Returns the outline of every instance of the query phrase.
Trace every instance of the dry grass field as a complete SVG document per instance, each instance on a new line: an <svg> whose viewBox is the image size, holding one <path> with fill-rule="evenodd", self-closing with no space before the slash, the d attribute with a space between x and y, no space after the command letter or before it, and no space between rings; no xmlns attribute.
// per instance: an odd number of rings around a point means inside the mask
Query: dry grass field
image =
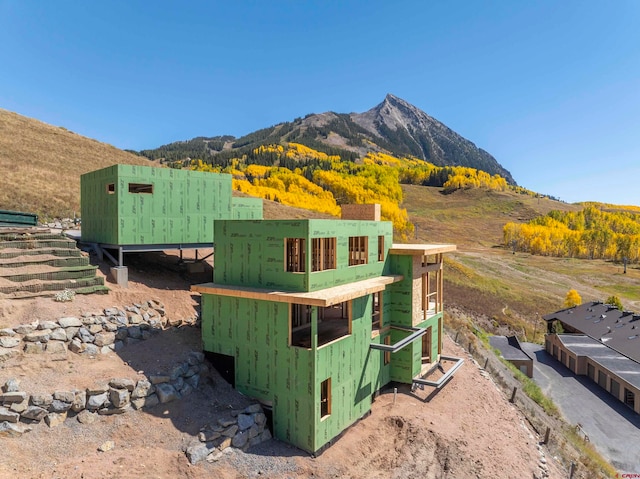
<svg viewBox="0 0 640 479"><path fill-rule="evenodd" d="M0 188L0 209L4 209L36 213L43 219L58 217L73 217L74 211L79 217L80 201L80 175L84 173L119 163L145 165L151 164L147 159L118 149L110 145L78 135L61 127L52 126L0 108L0 171L2 171L2 188Z"/></svg>

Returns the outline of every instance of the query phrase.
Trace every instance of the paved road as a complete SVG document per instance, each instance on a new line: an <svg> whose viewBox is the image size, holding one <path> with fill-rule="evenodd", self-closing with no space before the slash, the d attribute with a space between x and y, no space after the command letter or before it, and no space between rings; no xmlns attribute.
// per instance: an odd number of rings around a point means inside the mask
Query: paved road
<svg viewBox="0 0 640 479"><path fill-rule="evenodd" d="M550 355L539 345L528 343L522 343L522 348L534 358L534 380L548 397L557 405L565 419L571 424L580 424L594 446L620 473L633 473L640 474L640 415L636 414L621 402L615 399L605 390L584 376L577 376Z"/></svg>

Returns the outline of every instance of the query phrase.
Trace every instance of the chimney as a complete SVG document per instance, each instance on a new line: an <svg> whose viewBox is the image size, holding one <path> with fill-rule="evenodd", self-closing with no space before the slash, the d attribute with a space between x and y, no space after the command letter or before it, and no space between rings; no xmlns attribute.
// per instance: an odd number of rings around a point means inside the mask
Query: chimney
<svg viewBox="0 0 640 479"><path fill-rule="evenodd" d="M381 217L381 208L380 204L346 204L341 206L342 216L341 216L343 220L357 220L380 221Z"/></svg>

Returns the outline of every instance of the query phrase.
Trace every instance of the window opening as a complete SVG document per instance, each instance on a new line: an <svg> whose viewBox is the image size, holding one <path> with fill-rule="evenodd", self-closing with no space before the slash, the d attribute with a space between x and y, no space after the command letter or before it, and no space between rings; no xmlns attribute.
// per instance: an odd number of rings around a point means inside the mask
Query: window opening
<svg viewBox="0 0 640 479"><path fill-rule="evenodd" d="M306 270L305 266L306 260L306 250L305 245L306 243L305 238L285 238L285 248L286 272L305 272Z"/></svg>
<svg viewBox="0 0 640 479"><path fill-rule="evenodd" d="M372 330L376 330L381 328L383 323L382 318L382 292L377 292L372 294L373 301L372 312Z"/></svg>
<svg viewBox="0 0 640 479"><path fill-rule="evenodd" d="M367 241L367 236L359 236L357 237L349 237L349 266L367 264L368 260Z"/></svg>
<svg viewBox="0 0 640 479"><path fill-rule="evenodd" d="M133 183L129 183L128 188L129 193L140 194L153 194L153 184L145 184Z"/></svg>
<svg viewBox="0 0 640 479"><path fill-rule="evenodd" d="M351 325L352 321L351 302L344 302L331 306L318 308L318 346L321 346L340 338L351 334Z"/></svg>
<svg viewBox="0 0 640 479"><path fill-rule="evenodd" d="M390 363L391 356L391 352L389 351L385 351L384 354L384 365L386 365ZM387 345L391 345L391 336L389 335L384 338L384 344Z"/></svg>
<svg viewBox="0 0 640 479"><path fill-rule="evenodd" d="M325 418L331 414L331 377L321 383L320 393L320 413L321 419Z"/></svg>
<svg viewBox="0 0 640 479"><path fill-rule="evenodd" d="M432 337L432 327L430 326L426 329L426 333L422 337L422 362L423 364L427 363L431 363Z"/></svg>
<svg viewBox="0 0 640 479"><path fill-rule="evenodd" d="M334 269L336 268L336 238L312 238L312 272Z"/></svg>
<svg viewBox="0 0 640 479"><path fill-rule="evenodd" d="M384 255L385 251L384 246L384 236L378 236L378 262L380 262L384 261Z"/></svg>
<svg viewBox="0 0 640 479"><path fill-rule="evenodd" d="M290 344L294 346L307 348L311 348L311 332L312 310L310 305L296 304L290 304Z"/></svg>
<svg viewBox="0 0 640 479"><path fill-rule="evenodd" d="M114 183L110 183L106 185L106 188L107 194L115 194L115 185Z"/></svg>

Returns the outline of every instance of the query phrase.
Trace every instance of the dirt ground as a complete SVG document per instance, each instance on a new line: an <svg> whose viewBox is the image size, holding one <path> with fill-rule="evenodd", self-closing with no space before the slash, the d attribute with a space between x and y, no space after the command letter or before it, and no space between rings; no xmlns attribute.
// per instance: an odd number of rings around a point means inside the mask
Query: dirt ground
<svg viewBox="0 0 640 479"><path fill-rule="evenodd" d="M81 424L72 417L53 429L43 424L31 425L32 430L18 438L0 438L0 478L168 478L313 477L492 478L520 478L543 477L542 463L552 478L566 477L566 472L538 445L539 440L521 415L496 388L492 381L467 355L463 349L447 338L444 347L444 354L465 358L465 363L445 387L437 391L428 387L414 391L400 385L396 396L390 388L374 401L371 414L349 429L317 458L274 439L258 445L246 453L229 449L218 462L190 465L184 451L205 425L214 423L218 417L248 404L249 400L237 393L212 370L212 381L188 397L143 411L134 411L120 416L101 416L93 424ZM191 351L200 349L199 328L192 326L169 329L149 340L124 348L121 352L89 359L71 353L53 358L46 355L20 356L0 364L0 386L10 377L18 378L22 389L30 393L84 387L117 377L138 378L161 372ZM72 302L58 303L49 298L22 300L0 300L0 328L98 311L107 307L124 307L153 298L164 303L168 318L191 319L198 315L198 297L189 291L189 285L212 280L210 266L201 274L188 274L175 255L159 254L128 258L129 286L125 289L107 281L111 291L108 295L77 296ZM106 452L97 449L107 441L113 441L116 447ZM99 274L107 274L108 267L103 263Z"/></svg>

